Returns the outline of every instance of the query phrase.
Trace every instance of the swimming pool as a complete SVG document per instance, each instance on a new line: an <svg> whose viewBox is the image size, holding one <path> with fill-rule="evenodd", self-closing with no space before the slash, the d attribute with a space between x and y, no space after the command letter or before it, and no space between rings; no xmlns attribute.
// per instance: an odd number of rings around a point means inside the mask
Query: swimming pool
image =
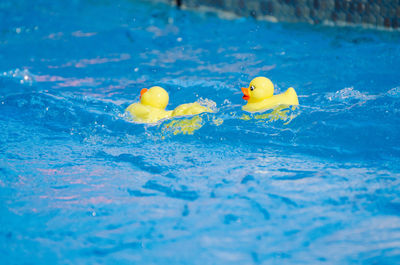
<svg viewBox="0 0 400 265"><path fill-rule="evenodd" d="M34 1L5 1L0 2L0 259L8 264L221 264L393 264L400 261L400 134L400 49L398 32L381 32L372 30L260 22L249 19L224 20L210 14L180 11L170 6L139 1ZM138 98L140 88L159 84L170 92L170 109L180 104L200 100L212 100L219 111L202 115L202 127L191 134L174 133L165 126L169 121L153 126L128 122L123 110ZM243 119L241 88L257 75L269 76L280 92L292 85L299 95L300 107L291 112L292 120Z"/></svg>

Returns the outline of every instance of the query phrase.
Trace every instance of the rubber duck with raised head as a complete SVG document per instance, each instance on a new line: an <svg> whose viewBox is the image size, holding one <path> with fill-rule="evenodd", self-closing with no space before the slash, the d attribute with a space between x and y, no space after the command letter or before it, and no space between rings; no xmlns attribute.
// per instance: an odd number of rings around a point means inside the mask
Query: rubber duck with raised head
<svg viewBox="0 0 400 265"><path fill-rule="evenodd" d="M145 88L141 90L140 95L140 102L134 103L127 107L126 111L130 113L134 121L138 122L149 123L155 123L163 119L174 117L182 116L195 115L205 112L212 112L212 110L196 102L194 103L183 104L175 108L175 110L166 110L169 100L169 96L166 90L159 86L155 86L148 89Z"/></svg>
<svg viewBox="0 0 400 265"><path fill-rule="evenodd" d="M274 108L279 105L299 105L298 98L294 88L290 87L283 93L274 96L274 86L270 79L263 77L255 77L250 83L248 88L241 88L244 95L243 98L248 102L242 109L249 112L259 112L270 109Z"/></svg>

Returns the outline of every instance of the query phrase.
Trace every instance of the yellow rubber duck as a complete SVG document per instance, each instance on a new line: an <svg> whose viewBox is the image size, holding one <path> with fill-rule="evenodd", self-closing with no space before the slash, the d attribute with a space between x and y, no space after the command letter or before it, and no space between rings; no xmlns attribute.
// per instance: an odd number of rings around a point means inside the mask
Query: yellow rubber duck
<svg viewBox="0 0 400 265"><path fill-rule="evenodd" d="M242 98L249 102L241 109L250 112L258 112L273 108L279 105L299 105L298 98L294 88L290 87L283 93L277 95L273 95L274 91L274 86L270 79L263 77L255 77L250 83L248 88L243 88L241 89L244 95Z"/></svg>
<svg viewBox="0 0 400 265"><path fill-rule="evenodd" d="M173 111L169 109L169 111L165 109L168 104L169 100L169 96L166 90L158 86L154 86L149 89L143 88L140 93L140 102L134 103L127 107L126 111L130 113L134 121L146 123L155 123L163 119L180 116L195 115L205 112L212 112L212 110L196 102L194 103L183 104L177 107Z"/></svg>

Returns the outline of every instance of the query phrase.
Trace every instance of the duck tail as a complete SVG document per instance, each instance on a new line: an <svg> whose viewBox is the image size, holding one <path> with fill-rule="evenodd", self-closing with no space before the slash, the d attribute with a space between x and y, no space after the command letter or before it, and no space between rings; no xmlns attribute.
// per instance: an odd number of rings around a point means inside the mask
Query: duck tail
<svg viewBox="0 0 400 265"><path fill-rule="evenodd" d="M299 105L298 97L296 92L293 87L291 87L287 89L284 93L285 94L288 101L287 104L290 105Z"/></svg>

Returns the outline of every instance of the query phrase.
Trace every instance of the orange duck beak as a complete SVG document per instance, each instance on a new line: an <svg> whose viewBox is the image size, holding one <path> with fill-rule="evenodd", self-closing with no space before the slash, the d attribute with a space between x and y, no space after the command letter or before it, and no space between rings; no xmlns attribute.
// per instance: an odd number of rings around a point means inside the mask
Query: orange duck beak
<svg viewBox="0 0 400 265"><path fill-rule="evenodd" d="M249 88L242 87L241 89L243 93L244 94L242 98L247 101L251 98L250 97Z"/></svg>
<svg viewBox="0 0 400 265"><path fill-rule="evenodd" d="M149 90L147 88L143 88L140 92L140 99L141 99L143 94L147 92Z"/></svg>

